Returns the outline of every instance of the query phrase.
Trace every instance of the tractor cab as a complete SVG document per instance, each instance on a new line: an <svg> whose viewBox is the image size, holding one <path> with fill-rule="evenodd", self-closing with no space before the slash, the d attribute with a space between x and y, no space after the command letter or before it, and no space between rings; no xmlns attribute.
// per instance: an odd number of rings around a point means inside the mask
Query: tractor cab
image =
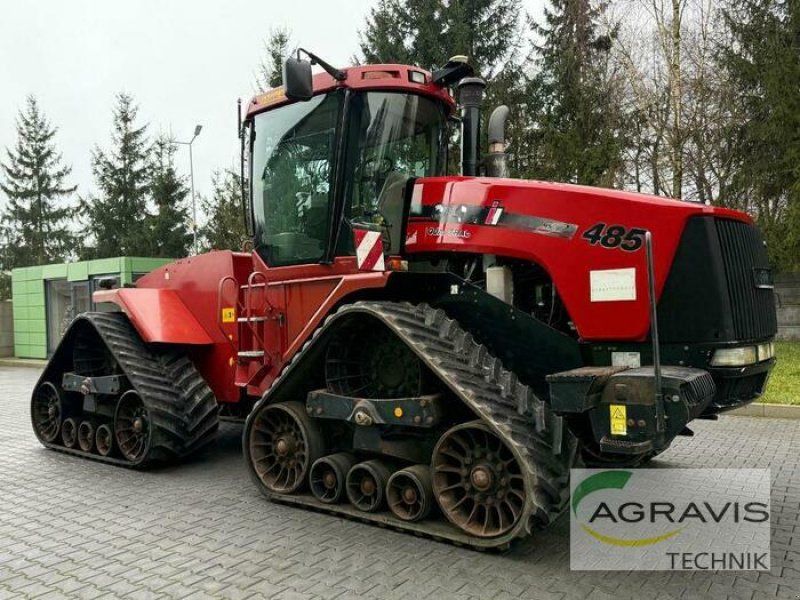
<svg viewBox="0 0 800 600"><path fill-rule="evenodd" d="M268 267L335 262L336 257L355 256L353 228L380 232L388 255L400 253L405 213L404 193L409 179L445 174L449 116L456 107L447 89L432 82L432 74L409 66L378 65L317 74L298 87L296 73L286 72L287 85L253 99L243 129L243 153L255 250Z"/></svg>

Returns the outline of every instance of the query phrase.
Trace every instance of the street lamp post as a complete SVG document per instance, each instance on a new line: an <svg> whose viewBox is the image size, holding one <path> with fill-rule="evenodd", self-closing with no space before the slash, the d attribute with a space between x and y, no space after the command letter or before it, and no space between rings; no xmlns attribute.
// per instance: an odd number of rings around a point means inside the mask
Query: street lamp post
<svg viewBox="0 0 800 600"><path fill-rule="evenodd" d="M193 252L196 256L198 252L197 233L197 224L196 201L193 172L193 163L192 144L199 135L202 129L202 125L197 124L195 128L193 138L187 142L173 140L174 144L186 145L189 147L190 165L190 179L192 206L192 222L193 244Z"/></svg>

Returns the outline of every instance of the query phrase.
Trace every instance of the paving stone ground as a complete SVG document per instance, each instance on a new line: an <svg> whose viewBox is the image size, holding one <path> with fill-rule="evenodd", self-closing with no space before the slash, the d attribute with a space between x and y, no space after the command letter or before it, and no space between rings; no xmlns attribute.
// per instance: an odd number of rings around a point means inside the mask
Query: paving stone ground
<svg viewBox="0 0 800 600"><path fill-rule="evenodd" d="M130 471L71 457L41 448L30 428L28 412L29 391L39 375L36 370L0 367L0 571L0 598L321 598L440 599L447 598L616 599L773 598L800 599L800 421L726 416L716 422L696 421L694 438L681 438L657 462L659 466L720 467L770 467L772 471L772 569L770 573L650 572L570 572L567 517L502 555L481 553L333 517L266 502L249 479L240 454L240 427L224 424L217 443L191 462L151 472Z"/></svg>

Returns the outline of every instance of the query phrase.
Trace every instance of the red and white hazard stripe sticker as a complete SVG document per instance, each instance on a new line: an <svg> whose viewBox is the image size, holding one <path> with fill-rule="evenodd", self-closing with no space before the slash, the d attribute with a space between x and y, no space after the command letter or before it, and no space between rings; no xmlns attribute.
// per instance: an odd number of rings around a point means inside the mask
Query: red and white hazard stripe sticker
<svg viewBox="0 0 800 600"><path fill-rule="evenodd" d="M383 245L381 232L356 229L354 231L354 237L356 249L357 265L360 270L384 271L385 267L383 249Z"/></svg>
<svg viewBox="0 0 800 600"><path fill-rule="evenodd" d="M487 225L497 225L503 213L503 209L500 205L499 201L494 201L485 219L484 224Z"/></svg>

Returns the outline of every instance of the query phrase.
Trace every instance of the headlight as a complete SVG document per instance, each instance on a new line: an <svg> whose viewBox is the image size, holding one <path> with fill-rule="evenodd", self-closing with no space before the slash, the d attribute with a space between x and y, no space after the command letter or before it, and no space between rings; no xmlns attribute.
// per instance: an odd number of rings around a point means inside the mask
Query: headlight
<svg viewBox="0 0 800 600"><path fill-rule="evenodd" d="M720 349L715 350L710 364L713 367L736 367L750 365L759 362L758 352L756 346L747 346L743 347Z"/></svg>
<svg viewBox="0 0 800 600"><path fill-rule="evenodd" d="M774 357L774 344L770 342L770 343L759 344L757 347L758 357L758 361L764 361L770 359Z"/></svg>

